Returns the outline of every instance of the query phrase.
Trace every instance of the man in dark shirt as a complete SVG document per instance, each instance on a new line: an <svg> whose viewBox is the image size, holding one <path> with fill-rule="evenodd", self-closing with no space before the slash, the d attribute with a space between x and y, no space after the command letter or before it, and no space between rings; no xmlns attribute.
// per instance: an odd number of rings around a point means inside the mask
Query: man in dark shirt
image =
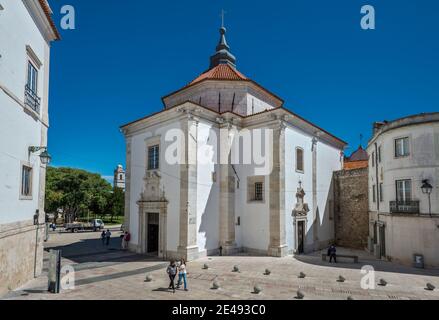
<svg viewBox="0 0 439 320"><path fill-rule="evenodd" d="M332 263L332 259L334 259L335 264L336 262L336 249L335 245L331 245L328 250L328 255L330 258L329 262Z"/></svg>

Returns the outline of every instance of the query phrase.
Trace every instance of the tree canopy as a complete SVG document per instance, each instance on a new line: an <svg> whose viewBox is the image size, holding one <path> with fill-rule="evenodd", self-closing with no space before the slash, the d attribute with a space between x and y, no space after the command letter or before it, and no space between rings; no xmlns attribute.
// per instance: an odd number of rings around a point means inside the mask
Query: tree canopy
<svg viewBox="0 0 439 320"><path fill-rule="evenodd" d="M57 168L51 167L47 168L46 183L45 212L56 212L60 209L63 210L65 221L72 221L80 217L84 217L89 213L97 216L112 215L110 217L123 215L124 203L124 193L122 189L117 188L113 189L111 185L98 174L91 173L84 170L69 168Z"/></svg>

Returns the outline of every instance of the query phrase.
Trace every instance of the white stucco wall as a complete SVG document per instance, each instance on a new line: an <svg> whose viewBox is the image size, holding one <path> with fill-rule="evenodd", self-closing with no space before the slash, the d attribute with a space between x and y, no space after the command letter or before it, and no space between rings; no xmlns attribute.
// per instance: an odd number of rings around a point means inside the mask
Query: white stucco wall
<svg viewBox="0 0 439 320"><path fill-rule="evenodd" d="M239 165L235 167L241 182L240 183L240 188L236 190L235 213L236 217L240 216L241 222L240 227L235 227L235 231L238 231L237 242L238 246L250 249L266 251L269 245L269 187L268 189L269 181L267 175L264 179L264 202L256 202L248 201L247 196L247 178L255 175L254 172L254 166L250 165Z"/></svg>
<svg viewBox="0 0 439 320"><path fill-rule="evenodd" d="M296 193L300 180L306 194L304 200L308 205L310 210L307 217L305 243L310 246L314 244L313 214L314 210L313 197L313 186L312 141L313 137L309 134L297 128L291 127L287 127L285 134L285 185L286 195L285 199L286 231L286 239L289 251L295 249L295 234L292 213L292 211L296 203ZM332 186L332 180L333 172L342 169L342 164L340 157L341 150L321 140L319 140L316 147L317 153L317 205L319 222L317 230L318 234L318 242L326 242L334 238L334 224L332 219L330 219L331 201L333 199ZM296 171L296 148L302 148L304 153L304 171L300 172Z"/></svg>
<svg viewBox="0 0 439 320"><path fill-rule="evenodd" d="M333 184L333 173L342 169L343 166L341 152L342 151L330 145L320 141L317 145L317 201L319 221L320 224L318 230L318 241L321 243L327 243L334 239L334 224L333 207L334 203Z"/></svg>
<svg viewBox="0 0 439 320"><path fill-rule="evenodd" d="M294 127L288 127L285 131L285 188L286 192L285 199L285 209L286 241L289 250L293 250L295 247L295 234L293 222L292 211L296 203L296 193L300 180L302 183L302 187L306 194L304 200L308 204L310 211L307 218L307 234L312 226L312 213L313 209L312 198L312 136ZM304 152L304 169L303 173L296 171L296 147L302 148ZM306 243L312 244L312 237L306 236Z"/></svg>
<svg viewBox="0 0 439 320"><path fill-rule="evenodd" d="M144 189L144 178L147 167L147 149L146 142L148 139L160 136L160 159L161 188L165 191L165 195L169 202L167 213L167 250L176 251L179 243L180 187L180 166L174 164L170 165L165 160L165 149L173 142L165 142L165 136L167 131L173 129L180 129L180 123L177 119L166 123L161 123L150 127L137 133L132 137L131 154L130 207L130 230L132 230L132 243L138 245L139 215L138 205L136 202L140 199L140 195Z"/></svg>
<svg viewBox="0 0 439 320"><path fill-rule="evenodd" d="M219 240L219 190L220 186L219 181L219 173L216 164L218 160L218 152L215 143L218 132L218 128L213 128L213 124L201 120L198 125L198 141L197 148L198 152L197 159L199 159L197 166L197 229L198 231L197 242L200 252L212 250L218 248ZM216 172L216 181L213 180L213 172Z"/></svg>
<svg viewBox="0 0 439 320"><path fill-rule="evenodd" d="M48 124L47 119L49 68L49 45L39 30L22 1L8 0L2 0L4 10L0 11L0 164L0 224L31 220L39 206L40 161L38 156L28 154L28 146L46 146L46 138L41 136L46 133ZM38 73L38 95L41 99L41 112L33 117L24 111L23 105L27 72L28 57L26 46L30 46L42 63ZM21 176L21 166L25 162L33 167L32 188L32 200L20 200Z"/></svg>

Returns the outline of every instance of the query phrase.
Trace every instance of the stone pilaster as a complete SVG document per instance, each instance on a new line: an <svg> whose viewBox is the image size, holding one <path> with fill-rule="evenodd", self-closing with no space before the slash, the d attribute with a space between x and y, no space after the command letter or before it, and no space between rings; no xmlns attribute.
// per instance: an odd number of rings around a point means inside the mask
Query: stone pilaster
<svg viewBox="0 0 439 320"><path fill-rule="evenodd" d="M186 110L186 115L181 122L181 128L184 133L185 141L181 141L184 145L180 167L180 219L179 240L178 253L187 260L193 260L198 258L199 254L199 249L197 243L197 236L198 232L197 227L197 152L198 130L198 119Z"/></svg>
<svg viewBox="0 0 439 320"><path fill-rule="evenodd" d="M270 235L268 253L271 256L282 257L288 254L288 248L286 242L285 217L285 124L281 120L279 125L273 128L273 136L272 159L273 163L272 167L272 171L269 177L269 224Z"/></svg>
<svg viewBox="0 0 439 320"><path fill-rule="evenodd" d="M126 230L130 230L130 215L131 185L131 152L132 138L127 136L126 141L126 157L125 180L125 198L124 221L124 225Z"/></svg>
<svg viewBox="0 0 439 320"><path fill-rule="evenodd" d="M236 253L237 249L235 238L235 178L231 162L231 148L232 142L229 138L229 134L232 129L232 125L229 123L224 123L220 125L221 134L220 139L220 152L228 152L221 157L221 162L219 166L220 182L220 200L219 235L219 244L222 248L222 254L227 255Z"/></svg>
<svg viewBox="0 0 439 320"><path fill-rule="evenodd" d="M320 221L317 213L319 209L318 207L317 192L317 182L318 184L317 177L317 142L318 142L317 138L313 138L312 143L312 202L313 208L312 213L313 239L314 250L318 249L319 245L318 240L319 240L318 236L318 232Z"/></svg>

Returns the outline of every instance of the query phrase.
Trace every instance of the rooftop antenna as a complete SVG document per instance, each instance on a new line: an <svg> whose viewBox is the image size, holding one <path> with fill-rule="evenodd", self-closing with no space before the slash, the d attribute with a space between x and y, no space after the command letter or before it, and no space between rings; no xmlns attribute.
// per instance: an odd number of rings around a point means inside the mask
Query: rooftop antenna
<svg viewBox="0 0 439 320"><path fill-rule="evenodd" d="M362 144L363 136L364 135L360 134L360 145L362 148Z"/></svg>

